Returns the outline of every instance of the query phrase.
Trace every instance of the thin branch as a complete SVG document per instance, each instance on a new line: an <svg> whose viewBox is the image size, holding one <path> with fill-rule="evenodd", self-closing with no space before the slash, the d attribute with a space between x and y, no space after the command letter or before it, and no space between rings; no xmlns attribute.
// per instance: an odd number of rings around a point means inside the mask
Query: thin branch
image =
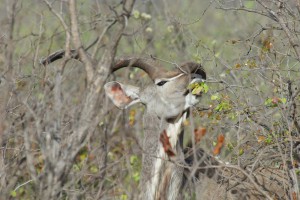
<svg viewBox="0 0 300 200"><path fill-rule="evenodd" d="M37 65L38 55L40 47L40 42L42 37L43 29L43 25L42 27L43 23L43 15L40 15L40 21L39 32L37 44L36 50L34 54L34 60L33 67L36 67Z"/></svg>
<svg viewBox="0 0 300 200"><path fill-rule="evenodd" d="M33 179L31 179L17 186L14 190L15 191L19 189L21 187L22 187L27 184L33 181Z"/></svg>
<svg viewBox="0 0 300 200"><path fill-rule="evenodd" d="M289 28L288 29L287 23L283 18L283 16L281 12L280 11L276 13L261 1L259 0L256 1L261 5L269 12L270 16L273 16L270 18L279 23L282 28L287 36L291 45L294 50L295 53L297 57L297 60L300 61L300 47L298 42L293 38L292 33Z"/></svg>
<svg viewBox="0 0 300 200"><path fill-rule="evenodd" d="M11 80L13 73L13 60L14 44L14 40L13 42L14 36L14 30L15 24L16 10L18 1L16 0L15 0L11 2L10 1L11 5L8 3L9 7L8 5L7 9L9 24L8 33L7 50L5 51L6 63L6 68L7 66L6 72L8 75L7 79L8 78L11 82L10 78Z"/></svg>
<svg viewBox="0 0 300 200"><path fill-rule="evenodd" d="M50 3L46 0L43 1L47 4L47 5L51 12L58 18L64 29L66 36L66 42L65 46L66 56L68 59L70 56L70 46L71 34L69 28L65 22L62 16L57 12L53 9L51 3Z"/></svg>
<svg viewBox="0 0 300 200"><path fill-rule="evenodd" d="M74 45L79 54L80 58L84 64L86 69L87 77L88 82L91 82L94 77L94 70L91 59L90 58L87 54L83 48L83 47L79 34L79 30L77 17L76 4L75 0L69 0L69 9L71 21L71 32Z"/></svg>

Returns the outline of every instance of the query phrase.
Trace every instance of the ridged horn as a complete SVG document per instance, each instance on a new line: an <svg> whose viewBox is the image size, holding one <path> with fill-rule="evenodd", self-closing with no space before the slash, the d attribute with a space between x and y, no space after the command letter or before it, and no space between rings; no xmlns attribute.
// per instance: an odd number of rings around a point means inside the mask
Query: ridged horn
<svg viewBox="0 0 300 200"><path fill-rule="evenodd" d="M165 73L165 70L161 68L159 68L153 65L149 64L149 62L147 62L147 59L135 58L131 58L127 59L121 59L116 61L115 66L114 64L111 71L114 72L122 68L127 67L135 67L141 69L147 73L152 80L156 79L157 77L163 73Z"/></svg>

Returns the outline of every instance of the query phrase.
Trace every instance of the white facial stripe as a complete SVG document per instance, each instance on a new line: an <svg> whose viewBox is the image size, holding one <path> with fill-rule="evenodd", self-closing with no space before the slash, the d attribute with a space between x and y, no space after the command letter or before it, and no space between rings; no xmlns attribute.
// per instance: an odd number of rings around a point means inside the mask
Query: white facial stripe
<svg viewBox="0 0 300 200"><path fill-rule="evenodd" d="M174 77L170 78L157 79L155 80L155 84L156 84L162 81L171 81L180 77L184 75L184 73L182 73Z"/></svg>
<svg viewBox="0 0 300 200"><path fill-rule="evenodd" d="M171 81L180 77L184 75L184 73L182 73L176 76L168 79L167 80Z"/></svg>
<svg viewBox="0 0 300 200"><path fill-rule="evenodd" d="M169 124L169 125L166 131L169 138L169 140L171 144L173 152L176 153L176 147L175 149L178 139L178 135L180 134L182 126L183 121L186 119L186 114L185 112L182 116L177 122L173 124Z"/></svg>

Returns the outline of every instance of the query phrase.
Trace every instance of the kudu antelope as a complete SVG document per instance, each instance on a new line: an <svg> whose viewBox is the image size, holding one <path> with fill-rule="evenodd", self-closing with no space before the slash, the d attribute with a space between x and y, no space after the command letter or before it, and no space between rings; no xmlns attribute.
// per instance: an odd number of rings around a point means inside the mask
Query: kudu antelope
<svg viewBox="0 0 300 200"><path fill-rule="evenodd" d="M113 72L124 67L136 67L145 71L151 79L153 83L141 88L129 85L125 85L115 81L106 83L104 87L107 95L119 109L124 109L133 104L140 102L146 106L146 111L144 115L144 135L142 164L141 181L141 199L145 200L164 199L175 200L180 198L183 181L183 168L171 162L167 161L169 155L183 156L181 151L182 143L182 127L183 123L188 116L188 111L190 107L198 103L201 94L193 94L187 89L189 84L197 82L203 82L206 78L206 73L200 64L188 62L178 67L172 71L168 71L151 64L144 59L139 59L134 58L120 60L113 66L112 71ZM169 149L164 148L163 143L165 137L170 143Z"/></svg>
<svg viewBox="0 0 300 200"><path fill-rule="evenodd" d="M171 71L167 71L152 64L144 59L131 58L127 59L118 60L111 70L113 72L125 67L134 67L142 69L148 74L152 81L152 83L141 88L130 85L125 85L115 81L106 83L104 87L107 95L118 108L123 109L136 103L140 102L145 105L147 109L144 114L144 134L142 167L140 187L141 192L140 199L147 200L178 200L182 199L184 178L184 167L185 161L191 163L195 162L193 166L208 168L207 170L199 170L195 175L199 176L200 171L202 177L200 182L206 179L207 182L212 181L211 185L200 184L200 188L202 199L233 199L238 200L243 199L247 200L254 199L288 199L287 194L287 175L280 169L272 170L262 167L255 167L240 170L216 160L213 157L209 156L201 149L186 158L182 147L183 133L183 123L188 116L189 108L198 103L201 94L193 94L187 89L189 85L196 82L200 83L206 79L206 73L200 64L188 62L178 67ZM170 144L167 149L164 145L165 138ZM170 157L176 163L169 162ZM199 161L193 160L196 156Z"/></svg>

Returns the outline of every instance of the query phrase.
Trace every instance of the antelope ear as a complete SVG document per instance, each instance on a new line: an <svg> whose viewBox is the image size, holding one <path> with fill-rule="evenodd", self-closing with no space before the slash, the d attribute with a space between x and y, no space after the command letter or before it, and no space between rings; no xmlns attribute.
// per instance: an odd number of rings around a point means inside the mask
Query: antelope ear
<svg viewBox="0 0 300 200"><path fill-rule="evenodd" d="M106 94L118 108L123 109L125 109L130 106L136 103L140 102L139 93L139 88L134 86L128 85L124 85L118 82L114 81L113 82L109 82L104 85L104 87Z"/></svg>

